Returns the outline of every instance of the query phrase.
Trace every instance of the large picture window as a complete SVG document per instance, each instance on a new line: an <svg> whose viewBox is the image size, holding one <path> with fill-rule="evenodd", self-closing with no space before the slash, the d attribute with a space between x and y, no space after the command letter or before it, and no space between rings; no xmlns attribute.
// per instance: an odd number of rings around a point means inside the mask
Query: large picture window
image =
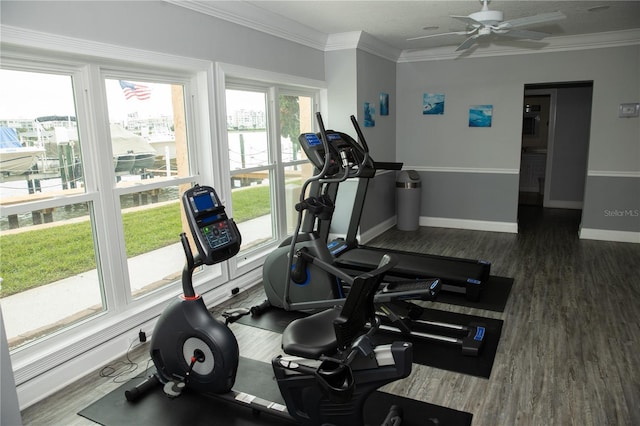
<svg viewBox="0 0 640 426"><path fill-rule="evenodd" d="M125 71L96 71L89 76L73 67L41 64L36 71L34 65L17 61L0 71L0 92L3 100L0 112L0 247L1 304L10 350L15 351L100 316L125 311L139 299L178 282L184 261L179 234L187 230L181 218L180 195L192 182L189 123L193 123L185 98L189 76L169 75L146 80L137 72L134 79ZM87 103L79 94L79 87L101 87ZM207 269L209 277L221 277L221 267ZM106 127L94 126L100 120L101 111L107 111Z"/></svg>
<svg viewBox="0 0 640 426"><path fill-rule="evenodd" d="M298 142L299 134L314 130L314 113L317 104L316 93L274 84L261 84L255 81L240 81L232 80L226 85L225 100L230 186L234 217L243 236L239 267L243 258L249 260L257 258L256 254L270 250L277 243L293 231L298 217L294 207L297 202L302 184L313 172Z"/></svg>
<svg viewBox="0 0 640 426"><path fill-rule="evenodd" d="M130 337L142 328L151 333L154 319L180 290L180 278L185 259L178 234L188 232L180 204L181 194L196 183L214 186L237 222L243 237L242 253L230 260L198 271L194 276L195 289L210 304L229 293L225 284L245 287L258 282L263 258L292 230L296 220L294 208L301 183L312 172L296 139L300 133L313 130L313 112L318 108L318 89L241 81L214 90L209 84L210 63L166 56L167 68L160 67L155 56L151 65L123 61L105 58L94 63L93 56L46 54L45 49L30 53L9 48L3 50L0 71L0 254L0 303L17 386L38 386L66 370L97 359L105 360L129 348ZM211 103L212 92L216 103L228 116L215 116ZM122 52L119 47L110 53L114 59Z"/></svg>
<svg viewBox="0 0 640 426"><path fill-rule="evenodd" d="M109 128L116 188L120 200L130 290L130 294L135 298L175 281L180 275L184 260L179 234L184 231L181 219L180 197L185 188L175 185L174 178L184 178L190 175L185 109L184 89L182 85L106 78L105 84L109 117Z"/></svg>
<svg viewBox="0 0 640 426"><path fill-rule="evenodd" d="M84 146L92 142L80 137L74 92L72 74L7 70L0 71L0 90L3 101L0 111L0 179L2 216L0 214L0 276L2 280L0 297L10 349L16 348L102 312L106 309L97 248L99 244L96 232L95 198L87 195ZM61 297L67 299L64 304L51 303Z"/></svg>

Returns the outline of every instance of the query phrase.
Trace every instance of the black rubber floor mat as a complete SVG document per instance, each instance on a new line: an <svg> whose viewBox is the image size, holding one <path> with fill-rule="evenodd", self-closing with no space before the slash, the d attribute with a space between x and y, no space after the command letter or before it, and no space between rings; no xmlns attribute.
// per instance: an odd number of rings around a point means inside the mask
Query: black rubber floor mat
<svg viewBox="0 0 640 426"><path fill-rule="evenodd" d="M216 399L201 394L185 392L180 398L168 399L159 386L135 404L127 402L123 392L144 379L138 378L123 385L81 411L77 414L104 426L146 426L172 426L176 425L203 426L273 426L287 424L280 418L264 414L255 416L250 409L232 404L226 404ZM368 425L379 425L386 415L388 408L394 404L401 406L404 412L403 425L411 426L434 425L455 425L466 426L471 424L472 414L443 407L378 391L371 395L365 406L365 420ZM278 403L283 405L271 368L270 364L241 357L238 376L234 389Z"/></svg>
<svg viewBox="0 0 640 426"><path fill-rule="evenodd" d="M386 343L396 340L410 340L414 345L413 357L415 363L475 376L489 378L500 338L503 324L502 320L488 318L455 313L432 309L425 309L421 319L465 325L471 323L481 323L485 325L486 329L484 344L477 358L463 355L460 347L456 345L414 338L409 338L399 335L380 331L380 343ZM258 317L246 316L240 319L237 323L282 333L290 321L308 315L300 312L285 311L277 308L272 308Z"/></svg>

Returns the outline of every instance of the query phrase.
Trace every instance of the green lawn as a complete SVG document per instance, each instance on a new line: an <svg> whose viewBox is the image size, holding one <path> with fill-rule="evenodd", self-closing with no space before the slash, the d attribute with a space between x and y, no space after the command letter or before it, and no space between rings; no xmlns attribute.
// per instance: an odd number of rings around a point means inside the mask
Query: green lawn
<svg viewBox="0 0 640 426"><path fill-rule="evenodd" d="M91 225L89 221L85 221L14 234L0 235L0 275L3 279L0 298L94 269L96 265ZM182 231L180 204L176 202L123 214L123 222L127 255L131 257L179 242L179 235ZM236 223L270 213L269 187L259 186L233 191L234 214Z"/></svg>

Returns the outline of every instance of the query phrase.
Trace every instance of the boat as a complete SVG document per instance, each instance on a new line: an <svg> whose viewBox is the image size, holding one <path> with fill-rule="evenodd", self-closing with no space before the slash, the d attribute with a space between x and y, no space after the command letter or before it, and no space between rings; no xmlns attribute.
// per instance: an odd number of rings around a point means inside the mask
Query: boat
<svg viewBox="0 0 640 426"><path fill-rule="evenodd" d="M114 167L117 174L135 173L152 167L158 154L151 144L141 136L135 134L116 124L111 124L110 127L113 155Z"/></svg>
<svg viewBox="0 0 640 426"><path fill-rule="evenodd" d="M43 155L45 150L41 148L29 146L23 146L18 137L16 130L8 127L0 126L0 174L5 175L18 175L28 173L36 163L39 157Z"/></svg>

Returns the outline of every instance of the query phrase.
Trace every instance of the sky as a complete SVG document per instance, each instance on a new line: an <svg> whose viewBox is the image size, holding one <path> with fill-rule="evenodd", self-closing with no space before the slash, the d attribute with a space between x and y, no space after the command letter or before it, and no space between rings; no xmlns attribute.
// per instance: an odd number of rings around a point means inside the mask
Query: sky
<svg viewBox="0 0 640 426"><path fill-rule="evenodd" d="M76 116L72 91L72 81L70 76L6 70L0 70L0 119L33 119L37 117L51 115ZM123 121L129 113L137 112L140 118L158 117L164 115L173 115L171 104L171 94L170 85L164 84L142 83L151 89L151 98L147 100L139 100L135 98L126 99L117 80L106 80L105 84L110 121Z"/></svg>

